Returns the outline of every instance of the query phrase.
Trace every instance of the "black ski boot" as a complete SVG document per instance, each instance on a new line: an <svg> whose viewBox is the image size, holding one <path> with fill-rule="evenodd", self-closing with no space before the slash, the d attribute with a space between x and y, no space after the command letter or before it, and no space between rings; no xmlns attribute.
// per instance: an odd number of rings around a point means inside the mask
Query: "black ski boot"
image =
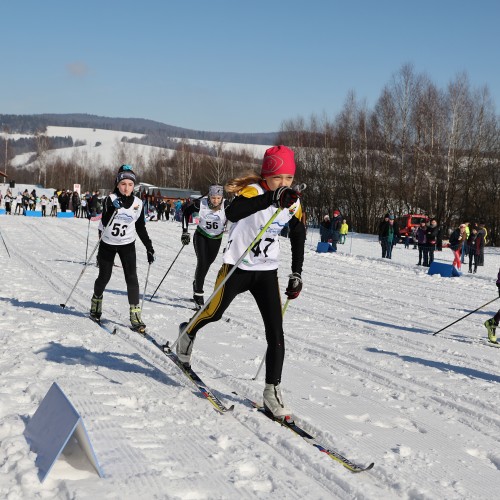
<svg viewBox="0 0 500 500"><path fill-rule="evenodd" d="M97 297L94 293L91 299L90 319L98 323L100 323L100 319L102 314L102 303L103 295Z"/></svg>
<svg viewBox="0 0 500 500"><path fill-rule="evenodd" d="M198 311L204 304L204 294L202 293L197 293L195 292L193 296L193 300L195 304L195 307Z"/></svg>
<svg viewBox="0 0 500 500"><path fill-rule="evenodd" d="M141 308L139 304L135 305L130 305L130 313L131 329L139 333L144 334L146 330L146 326L141 318Z"/></svg>

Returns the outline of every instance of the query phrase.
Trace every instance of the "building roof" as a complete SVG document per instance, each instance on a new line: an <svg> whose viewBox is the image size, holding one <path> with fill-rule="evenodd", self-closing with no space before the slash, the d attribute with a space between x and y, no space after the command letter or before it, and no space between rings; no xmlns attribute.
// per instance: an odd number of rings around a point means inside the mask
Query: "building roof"
<svg viewBox="0 0 500 500"><path fill-rule="evenodd" d="M149 194L155 196L159 196L165 198L178 199L186 199L192 197L200 197L202 196L201 192L189 189L185 189L165 187L160 187L139 183L139 192Z"/></svg>

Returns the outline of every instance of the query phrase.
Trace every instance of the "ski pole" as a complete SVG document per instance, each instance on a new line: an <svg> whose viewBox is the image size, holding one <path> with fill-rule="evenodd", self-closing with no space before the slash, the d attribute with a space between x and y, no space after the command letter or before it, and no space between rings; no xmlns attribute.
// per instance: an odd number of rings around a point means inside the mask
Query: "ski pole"
<svg viewBox="0 0 500 500"><path fill-rule="evenodd" d="M225 285L228 280L238 267L239 265L255 245L256 247L268 229L283 209L279 208L271 217L237 261L232 267L224 278L214 290L212 294L191 319L177 338L172 345L167 348L172 351L180 339L184 336L192 324L196 321L203 311L207 308L211 301Z"/></svg>
<svg viewBox="0 0 500 500"><path fill-rule="evenodd" d="M88 224L87 238L86 245L86 250L85 263L87 260L87 256L89 240L90 223L90 219L89 217Z"/></svg>
<svg viewBox="0 0 500 500"><path fill-rule="evenodd" d="M143 306L146 293L147 286L148 282L151 265L151 263L149 263L148 266L147 274L144 289L141 305L141 311L143 310Z"/></svg>
<svg viewBox="0 0 500 500"><path fill-rule="evenodd" d="M10 258L11 258L10 253L7 246L5 241L1 232L0 231L0 236L4 245L6 250L9 257Z"/></svg>
<svg viewBox="0 0 500 500"><path fill-rule="evenodd" d="M264 364L266 358L267 350L266 348L266 351L263 356L260 364L256 374L252 379L252 380L256 380ZM283 317L285 313L289 303L290 299L287 299L282 309L282 317Z"/></svg>
<svg viewBox="0 0 500 500"><path fill-rule="evenodd" d="M81 272L77 280L65 302L59 305L64 309L85 271L89 262L94 254L98 248L104 234L106 230L111 224L114 219L116 214L116 209L112 215L109 222L104 228L98 241L91 253L89 257L85 262Z"/></svg>
<svg viewBox="0 0 500 500"><path fill-rule="evenodd" d="M479 310L493 302L499 298L498 296L492 300L482 305L476 309L470 312L464 316L456 320L448 325L433 333L433 337L434 336L439 333L456 323L460 321Z"/></svg>
<svg viewBox="0 0 500 500"><path fill-rule="evenodd" d="M149 300L152 301L153 298L161 285L168 274L173 265L177 259L181 252L185 246L184 244L183 244L173 261L163 277L153 294L151 296Z"/></svg>

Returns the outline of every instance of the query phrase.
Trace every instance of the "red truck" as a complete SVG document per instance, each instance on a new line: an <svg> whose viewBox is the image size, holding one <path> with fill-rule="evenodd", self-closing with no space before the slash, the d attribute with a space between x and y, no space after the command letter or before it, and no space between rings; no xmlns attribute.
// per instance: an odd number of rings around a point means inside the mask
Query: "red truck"
<svg viewBox="0 0 500 500"><path fill-rule="evenodd" d="M425 215L421 214L408 214L396 219L397 224L398 226L400 239L403 239L407 236L412 236L413 233L412 230L415 227L419 227L421 222L423 221L427 223L429 221L429 217Z"/></svg>

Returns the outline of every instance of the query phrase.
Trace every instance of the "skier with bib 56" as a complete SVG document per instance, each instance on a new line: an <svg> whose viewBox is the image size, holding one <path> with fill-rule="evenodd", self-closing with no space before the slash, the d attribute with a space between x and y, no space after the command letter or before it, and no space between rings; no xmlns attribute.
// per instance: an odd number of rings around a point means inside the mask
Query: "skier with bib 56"
<svg viewBox="0 0 500 500"><path fill-rule="evenodd" d="M190 235L188 231L189 218L196 212L199 214L199 222L193 237L193 244L197 259L197 262L193 284L193 299L198 310L204 303L204 281L211 265L214 261L218 254L222 240L223 233L226 225L226 219L225 210L229 202L223 199L223 186L219 185L209 185L208 195L196 200L184 209L182 219L182 231L181 240L182 244L187 245L190 243Z"/></svg>
<svg viewBox="0 0 500 500"><path fill-rule="evenodd" d="M121 261L127 286L127 291L130 308L131 329L144 334L146 326L142 320L139 302L139 286L137 274L135 242L137 234L147 250L148 263L152 264L155 260L153 246L146 229L144 207L143 202L132 193L137 179L130 165L122 165L118 171L116 178L114 191L105 199L102 218L99 227L101 238L98 251L99 273L94 285L94 293L91 300L90 318L99 323L102 313L102 307L103 293L111 277L115 257L117 253Z"/></svg>
<svg viewBox="0 0 500 500"><path fill-rule="evenodd" d="M226 216L232 223L224 252L223 263L218 275L215 288L224 280L224 285L189 328L184 332L189 323L181 323L179 330L180 336L177 343L177 354L183 363L190 365L193 345L197 332L210 322L219 320L234 298L239 294L249 291L255 299L264 323L267 344L266 361L266 380L263 398L265 408L276 418L283 418L291 414L284 402L281 390L281 379L285 353L281 298L278 280L278 270L280 251L278 237L284 225L288 223L292 254L291 272L285 294L290 299L298 298L302 287L301 275L304 256L305 228L302 218L302 209L298 192L291 188L296 169L293 151L284 146L275 146L265 152L260 175L253 175L229 181L225 187L227 192L237 194L226 210ZM250 246L255 238L279 208L281 211L262 237L258 245L254 245L226 281L226 277Z"/></svg>

